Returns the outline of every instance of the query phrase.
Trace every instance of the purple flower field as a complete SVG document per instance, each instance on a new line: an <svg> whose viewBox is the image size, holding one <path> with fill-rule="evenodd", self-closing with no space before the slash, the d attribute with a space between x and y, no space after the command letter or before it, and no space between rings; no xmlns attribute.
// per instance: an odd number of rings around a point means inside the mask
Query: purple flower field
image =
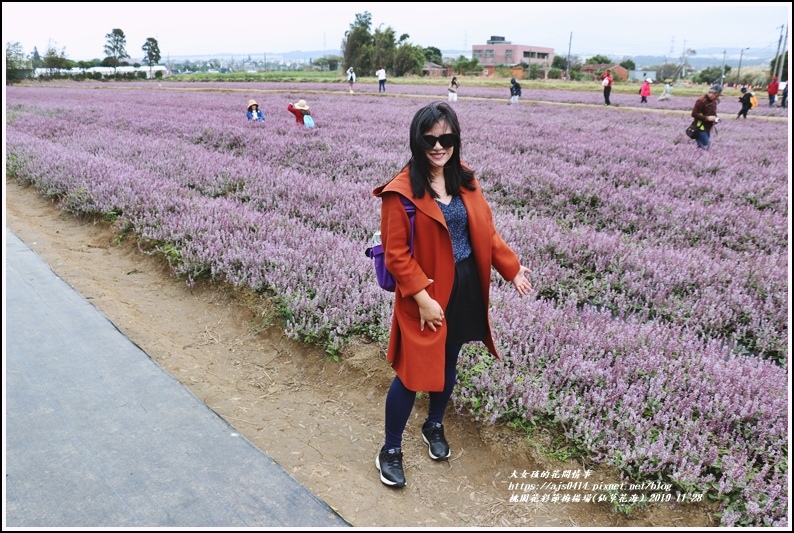
<svg viewBox="0 0 794 533"><path fill-rule="evenodd" d="M493 208L497 229L532 271L534 295L523 299L494 272L492 288L492 320L502 359L495 362L476 345L463 351L456 407L483 422L549 420L563 424L569 439L591 452L592 459L617 466L628 480L671 480L681 490L722 500L722 526L788 526L788 315L789 169L787 109L758 107L748 120L725 119L718 127L710 151L701 151L684 135L694 98L649 103L658 113L640 109L636 95L612 96L623 108L603 108L600 92L526 91L521 106L507 106L508 89L465 88L456 104L462 128L462 159L474 169ZM103 214L134 233L144 249L160 251L188 284L205 277L261 291L277 298L285 312L287 334L339 354L352 336L364 333L386 346L393 294L380 290L364 250L370 234L379 227L380 203L370 193L409 161L408 126L416 109L435 99L447 100L444 87L388 85L389 96L346 92L346 87L319 83L81 84L66 86L6 87L6 167L8 176L33 185L74 214ZM295 124L286 104L305 97L318 126L312 131ZM267 117L263 123L247 123L244 107L254 97ZM723 97L719 115L739 112L738 102Z"/></svg>

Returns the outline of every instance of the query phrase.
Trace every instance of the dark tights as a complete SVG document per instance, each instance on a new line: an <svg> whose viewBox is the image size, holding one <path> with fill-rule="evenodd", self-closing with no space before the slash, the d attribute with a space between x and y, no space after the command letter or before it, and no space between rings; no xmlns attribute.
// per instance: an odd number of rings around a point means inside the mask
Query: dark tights
<svg viewBox="0 0 794 533"><path fill-rule="evenodd" d="M405 387L399 377L395 376L387 394L385 406L385 444L382 450L401 447L403 433L414 405L417 391L411 391ZM445 371L444 390L440 392L429 392L429 410L426 422L433 422L442 423L443 418L457 379L457 359L462 346L458 345L447 346L445 350Z"/></svg>

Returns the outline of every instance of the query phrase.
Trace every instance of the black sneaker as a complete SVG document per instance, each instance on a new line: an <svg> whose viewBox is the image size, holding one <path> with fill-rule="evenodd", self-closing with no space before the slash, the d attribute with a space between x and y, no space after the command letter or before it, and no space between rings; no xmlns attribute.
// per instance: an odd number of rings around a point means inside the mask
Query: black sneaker
<svg viewBox="0 0 794 533"><path fill-rule="evenodd" d="M443 425L439 423L431 423L423 425L422 432L422 437L424 442L428 445L429 451L429 456L434 460L442 460L448 458L451 454L449 446L445 438Z"/></svg>
<svg viewBox="0 0 794 533"><path fill-rule="evenodd" d="M397 487L404 487L406 483L403 469L402 452L400 447L387 450L382 450L378 455L375 462L376 466L380 472L380 479L385 485Z"/></svg>

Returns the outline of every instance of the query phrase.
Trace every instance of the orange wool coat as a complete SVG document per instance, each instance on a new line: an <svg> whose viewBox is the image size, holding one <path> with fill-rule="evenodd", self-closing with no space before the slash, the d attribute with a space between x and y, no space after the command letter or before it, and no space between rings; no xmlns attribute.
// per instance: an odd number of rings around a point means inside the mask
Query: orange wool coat
<svg viewBox="0 0 794 533"><path fill-rule="evenodd" d="M445 323L434 332L427 326L420 332L419 307L412 296L424 289L446 310L454 283L455 265L451 239L442 211L428 192L421 199L413 198L407 166L388 183L375 189L372 194L381 198L381 236L384 249L386 266L396 279L395 302L387 358L405 386L412 391L442 391L444 386L445 346L447 328ZM495 228L490 208L483 195L479 184L475 179L476 191L461 188L461 197L467 211L471 245L479 277L484 301L488 306L492 265L505 280L512 280L520 271L520 262L516 254L503 240ZM413 257L409 254L410 221L400 200L401 195L412 201L416 207ZM489 316L488 333L484 343L492 354L498 358L492 335Z"/></svg>

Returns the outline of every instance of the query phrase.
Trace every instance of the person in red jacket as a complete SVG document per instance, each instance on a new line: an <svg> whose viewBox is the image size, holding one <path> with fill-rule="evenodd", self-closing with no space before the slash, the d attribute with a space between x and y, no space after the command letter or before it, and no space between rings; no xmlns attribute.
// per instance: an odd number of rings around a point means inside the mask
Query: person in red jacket
<svg viewBox="0 0 794 533"><path fill-rule="evenodd" d="M605 103L604 105L611 105L610 99L610 95L613 81L613 76L611 70L607 69L601 76L601 81L603 88L603 92Z"/></svg>
<svg viewBox="0 0 794 533"><path fill-rule="evenodd" d="M529 269L521 264L517 255L504 241L495 228L491 210L473 171L460 160L460 126L456 113L447 102L433 102L420 109L413 117L409 131L411 158L405 167L385 184L376 188L372 194L381 198L381 236L386 265L397 283L387 358L396 374L385 399L385 441L374 460L383 484L402 488L406 483L403 466L402 439L418 391L429 391L428 414L420 430L431 459L439 461L451 457L450 448L444 434L443 418L457 379L457 361L462 345L479 340L498 358L488 316L491 267L495 268L504 279L511 281L520 296L530 293ZM414 203L413 254L410 249L412 230L401 196Z"/></svg>
<svg viewBox="0 0 794 533"><path fill-rule="evenodd" d="M651 84L652 80L649 78L647 78L642 85L639 93L641 97L641 103L648 103L647 98L652 95L651 88Z"/></svg>
<svg viewBox="0 0 794 533"><path fill-rule="evenodd" d="M311 115L310 109L305 100L301 99L296 104L290 103L288 105L287 110L294 115L296 120L296 124L304 125L304 115Z"/></svg>
<svg viewBox="0 0 794 533"><path fill-rule="evenodd" d="M773 107L774 105L779 88L779 84L777 76L773 76L771 81L768 85L766 90L769 96L769 107Z"/></svg>

